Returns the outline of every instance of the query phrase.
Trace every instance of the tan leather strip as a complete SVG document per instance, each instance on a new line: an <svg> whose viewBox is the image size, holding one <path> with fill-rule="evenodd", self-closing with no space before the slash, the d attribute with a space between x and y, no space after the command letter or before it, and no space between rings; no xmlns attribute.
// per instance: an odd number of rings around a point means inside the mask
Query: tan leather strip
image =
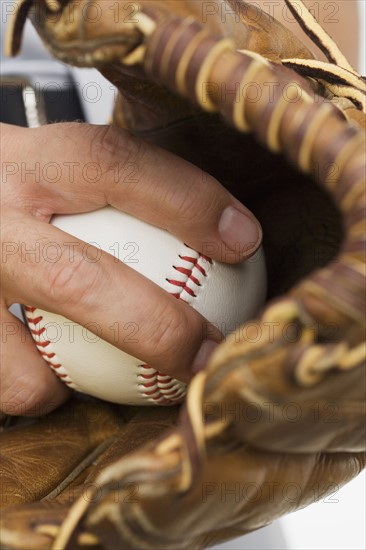
<svg viewBox="0 0 366 550"><path fill-rule="evenodd" d="M259 140L270 145L273 150L284 149L286 156L304 171L311 170L320 183L328 189L335 198L346 197L350 189L354 190L355 176L360 182L359 171L359 152L364 143L361 131L345 122L344 116L337 108L324 103L311 103L308 92L296 102L283 101L283 89L292 84L295 92L302 91L302 80L281 66L269 67L259 59L252 60L248 55L231 52L216 46L219 42L195 24L185 24L181 34L177 26L168 38L164 34L165 46L157 51L164 60L164 75L158 74L170 88L177 88L180 94L189 96L192 102L199 101L202 107L211 109L218 108L228 121L242 131L251 128ZM358 320L363 303L354 285L350 288L346 288L353 271L348 276L334 272L331 265L329 270L322 271L308 281L314 293L325 298L331 295L337 309ZM352 202L352 209L348 210L344 225L349 228L346 238L354 238L359 236L364 218L364 211ZM225 74L230 93L223 94L216 90L205 105L199 94L199 87L202 82L202 75L220 88L220 74ZM249 83L255 84L262 92L257 101L251 101L243 97L242 88ZM273 90L272 102L265 94L266 83L271 85ZM153 67L161 73L161 66L153 63ZM215 63L211 71L208 59ZM156 44L155 51L148 53L153 57L157 50ZM330 283L332 290L325 292ZM185 53L179 59L183 47ZM163 32L159 29L159 35L163 37ZM218 66L223 72L218 74ZM226 63L224 68L221 59Z"/></svg>
<svg viewBox="0 0 366 550"><path fill-rule="evenodd" d="M340 282L341 280L344 284L351 285L359 291L361 291L364 289L365 281L365 268L362 264L358 263L347 263L343 261L341 262L336 262L332 265L331 274L332 280L335 276Z"/></svg>
<svg viewBox="0 0 366 550"><path fill-rule="evenodd" d="M356 180L353 186L348 191L341 203L342 210L345 212L350 211L358 198L365 194L366 181L364 177L360 177L362 178Z"/></svg>
<svg viewBox="0 0 366 550"><path fill-rule="evenodd" d="M329 81L319 79L319 82L323 84L336 98L344 98L350 101L360 110L366 113L366 98L365 93L351 86L346 86L329 83Z"/></svg>
<svg viewBox="0 0 366 550"><path fill-rule="evenodd" d="M243 99L244 90L247 90L251 84L255 82L256 75L262 70L263 64L259 61L255 59L251 60L250 58L250 63L239 85L239 89L240 93L239 101L235 102L233 112L233 117L232 122L234 123L235 127L242 131L246 132L250 131L250 127L251 128L246 116L246 109L249 101Z"/></svg>
<svg viewBox="0 0 366 550"><path fill-rule="evenodd" d="M324 102L321 108L318 108L311 121L304 120L303 122L304 128L306 125L306 130L304 133L304 137L301 144L298 155L298 164L305 173L310 172L311 168L311 159L312 147L320 127L325 124L331 110Z"/></svg>
<svg viewBox="0 0 366 550"><path fill-rule="evenodd" d="M348 239L342 248L342 255L349 261L356 259L360 261L364 262L366 246L366 239L365 235L361 235L359 238Z"/></svg>
<svg viewBox="0 0 366 550"><path fill-rule="evenodd" d="M18 0L18 2L13 2L15 9L10 18L7 27L4 44L4 54L9 57L17 55L20 49L23 30L27 17L29 11L34 0Z"/></svg>
<svg viewBox="0 0 366 550"><path fill-rule="evenodd" d="M262 94L265 94L265 98L260 115L262 124L257 130L260 141L274 152L280 152L281 149L279 131L283 116L285 111L289 105L284 98L286 94L285 89L287 82L281 82L275 72L275 68L271 69L271 78L265 82L266 87L262 89Z"/></svg>
<svg viewBox="0 0 366 550"><path fill-rule="evenodd" d="M207 33L204 29L197 32L193 39L187 44L183 52L176 70L176 88L183 96L187 96L187 83L186 72L188 68L191 58L194 53L196 49L202 41L205 36L207 36Z"/></svg>
<svg viewBox="0 0 366 550"><path fill-rule="evenodd" d="M306 34L308 34L323 52L330 61L353 72L356 72L331 38L323 29L303 3L296 0L285 0L286 3L291 12Z"/></svg>
<svg viewBox="0 0 366 550"><path fill-rule="evenodd" d="M342 155L344 164L352 160L352 150L359 146L363 134L357 128L344 123L342 120L333 117L328 119L327 124L319 128L319 132L315 137L312 150L312 157L311 162L315 169L317 179L333 194L336 186L341 178L341 167L338 163ZM355 139L355 145L349 143ZM344 155L347 150L347 156Z"/></svg>
<svg viewBox="0 0 366 550"><path fill-rule="evenodd" d="M63 3L63 0L44 0L45 3L47 7L50 11L55 12L59 11L62 7Z"/></svg>
<svg viewBox="0 0 366 550"><path fill-rule="evenodd" d="M169 58L166 63L166 81L176 90L178 89L177 80L177 68L189 42L195 39L195 37L202 31L197 23L197 22L188 18L181 27L177 37L172 35L166 45L169 53ZM165 75L161 72L161 76ZM188 95L186 91L184 95Z"/></svg>
<svg viewBox="0 0 366 550"><path fill-rule="evenodd" d="M366 206L365 201L365 195L357 201L351 211L347 216L345 220L345 225L347 229L347 233L350 235L355 235L362 234L362 231L365 231L365 210Z"/></svg>
<svg viewBox="0 0 366 550"><path fill-rule="evenodd" d="M304 138L307 121L311 120L318 109L316 105L303 102L300 102L295 104L296 103L289 104L283 115L279 131L280 133L280 138L283 150L286 151L286 156L293 164L297 165L301 144ZM291 145L288 144L289 136L291 140Z"/></svg>
<svg viewBox="0 0 366 550"><path fill-rule="evenodd" d="M167 24L167 25L163 27L162 31L159 37L159 41L155 49L151 70L155 74L159 74L166 79L171 52L170 44L174 45L176 40L178 40L182 33L182 26L179 19L174 19Z"/></svg>
<svg viewBox="0 0 366 550"><path fill-rule="evenodd" d="M334 195L337 201L341 204L342 211L347 212L351 209L357 198L365 194L366 190L366 181L365 160L361 154L357 159L352 159L352 169L349 173L344 175L342 179L342 187L337 186L334 191Z"/></svg>
<svg viewBox="0 0 366 550"><path fill-rule="evenodd" d="M357 156L357 151L366 150L366 144L365 135L355 127L350 126L343 134L343 135L339 142L338 148L338 152L333 161L337 168L337 172L341 174L344 168L350 160L354 161ZM325 178L325 182L328 188L334 189L338 179L332 173L331 168Z"/></svg>
<svg viewBox="0 0 366 550"><path fill-rule="evenodd" d="M314 77L326 80L327 83L338 80L338 84L351 85L352 87L364 92L366 91L366 83L362 80L360 76L342 67L317 60L283 59L282 63L288 67L300 72L304 76Z"/></svg>
<svg viewBox="0 0 366 550"><path fill-rule="evenodd" d="M359 312L359 308L350 306L347 301L348 297L341 294L335 293L338 289L334 287L330 289L328 284L321 280L315 280L311 277L305 281L301 287L300 291L303 300L308 295L313 296L318 301L329 308L330 311L335 311L347 317L347 323L351 320L358 325L364 321L364 314Z"/></svg>
<svg viewBox="0 0 366 550"><path fill-rule="evenodd" d="M347 286L347 282L339 283L334 281L330 272L326 270L323 270L312 276L307 282L305 286L307 289L311 286L312 290L324 303L328 303L330 307L339 311L348 317L352 319L358 324L364 322L365 308L365 302L363 298L353 291L355 290Z"/></svg>
<svg viewBox="0 0 366 550"><path fill-rule="evenodd" d="M272 109L271 117L268 125L266 142L270 150L277 153L281 151L282 147L280 136L280 129L284 113L288 107L289 103L298 102L301 100L306 103L311 103L312 101L309 95L301 89L298 83L294 82L289 82L281 90L274 109Z"/></svg>
<svg viewBox="0 0 366 550"><path fill-rule="evenodd" d="M234 48L234 42L230 39L223 39L218 42L212 47L202 63L197 74L196 79L195 93L197 102L205 111L217 111L217 106L214 102L207 100L208 101L203 101L204 96L208 98L207 93L207 87L210 83L209 80L212 67L215 63L217 58L222 55L226 51L232 51ZM195 61L193 57L191 61Z"/></svg>
<svg viewBox="0 0 366 550"><path fill-rule="evenodd" d="M169 72L169 64L170 64L172 55L177 46L177 44L182 37L182 25L179 25L179 20L175 20L172 26L166 29L167 31L167 39L165 45L165 36L162 36L161 41L162 54L160 55L157 49L155 57L160 60L160 65L159 72L164 80L168 77ZM186 27L191 23L188 19L184 21Z"/></svg>
<svg viewBox="0 0 366 550"><path fill-rule="evenodd" d="M222 101L223 93L219 86L217 86L220 100L220 111L226 120L231 122L238 130L244 132L249 130L249 126L245 119L245 102L240 101L241 94L243 93L243 83L245 80L245 75L252 60L247 56L242 56L242 59L237 59L237 64L233 66L233 70L225 77L225 101Z"/></svg>
<svg viewBox="0 0 366 550"><path fill-rule="evenodd" d="M262 142L265 143L270 150L277 153L284 149L288 141L289 133L288 123L294 132L294 115L298 125L302 117L300 113L307 112L306 105L311 105L313 102L313 92L303 78L279 64L271 63L273 70L273 76L267 80L263 81L264 92L267 96L267 102L264 104L263 109L259 115L263 121L263 125L258 130ZM292 144L291 149L291 153L293 160L297 162L297 152L295 155ZM301 137L297 147L299 147L304 137ZM287 116L289 110L293 115Z"/></svg>
<svg viewBox="0 0 366 550"><path fill-rule="evenodd" d="M366 343L363 342L357 346L350 350L343 356L338 365L340 369L344 370L348 370L352 368L355 368L359 366L363 366L364 368L366 357Z"/></svg>
<svg viewBox="0 0 366 550"><path fill-rule="evenodd" d="M165 23L165 25L158 26L148 41L149 46L146 50L144 62L145 71L149 74L158 74L158 68L159 70L161 56L156 54L161 52L165 46L166 41L170 34L174 32L176 28L181 29L182 24L179 18L173 18Z"/></svg>
<svg viewBox="0 0 366 550"><path fill-rule="evenodd" d="M221 40L213 36L207 36L201 35L201 42L197 45L195 50L192 54L187 65L185 76L186 80L186 88L188 95L194 103L200 105L204 110L213 112L218 110L218 106L206 95L211 83L207 82L210 78L211 64L205 60L215 59L225 51L230 50L234 50L234 46L231 41L223 43L223 47L220 46ZM207 75L206 82L198 81L198 75L202 69L202 73Z"/></svg>

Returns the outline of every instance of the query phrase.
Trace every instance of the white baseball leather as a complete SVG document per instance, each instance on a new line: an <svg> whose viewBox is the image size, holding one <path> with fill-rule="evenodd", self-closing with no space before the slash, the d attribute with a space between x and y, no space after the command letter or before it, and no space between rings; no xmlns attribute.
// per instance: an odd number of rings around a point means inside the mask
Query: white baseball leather
<svg viewBox="0 0 366 550"><path fill-rule="evenodd" d="M236 265L225 264L210 260L179 241L169 233L110 207L89 213L65 216L55 216L51 223L64 231L113 255L150 279L168 292L187 302L222 331L225 335L256 315L265 300L266 274L262 248L250 260ZM145 405L158 404L172 404L182 399L186 390L185 384L160 373L105 341L89 330L61 316L27 305L24 312L38 349L58 377L75 390L116 403ZM136 328L132 321L130 327L122 327L127 337L136 338ZM84 251L88 258L88 247L86 243ZM118 302L118 287L114 294Z"/></svg>

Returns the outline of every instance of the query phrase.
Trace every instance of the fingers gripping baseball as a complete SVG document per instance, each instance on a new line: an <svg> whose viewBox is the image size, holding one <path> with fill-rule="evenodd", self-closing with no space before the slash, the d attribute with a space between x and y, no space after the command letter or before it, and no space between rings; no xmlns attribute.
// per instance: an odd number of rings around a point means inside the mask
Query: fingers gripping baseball
<svg viewBox="0 0 366 550"><path fill-rule="evenodd" d="M91 211L109 204L146 222L167 229L178 238L203 253L219 261L234 263L252 255L259 247L261 239L261 228L253 214L214 179L191 164L165 151L136 138L127 132L111 127L64 123L30 130L15 129L8 126L2 133L24 140L32 168L25 173L23 158L20 151L13 153L16 162L9 162L7 182L12 187L17 178L24 176L25 184L17 187L9 196L14 197L14 192L18 193L20 201L32 212L47 215ZM23 175L16 167L23 165Z"/></svg>
<svg viewBox="0 0 366 550"><path fill-rule="evenodd" d="M262 236L260 225L252 213L225 189L212 177L182 159L173 156L168 152L136 139L128 133L122 133L109 126L105 131L100 133L94 141L93 148L97 157L101 151L106 151L109 157L121 150L127 140L127 146L130 170L135 169L135 175L115 184L111 183L107 191L108 203L151 224L164 228L200 252L222 262L234 263L251 256L259 247ZM117 168L110 157L109 166L109 173L115 175Z"/></svg>
<svg viewBox="0 0 366 550"><path fill-rule="evenodd" d="M15 252L9 248L3 267L3 286L8 305L17 301L26 304L33 304L38 308L65 316L65 321L56 323L60 336L72 341L72 324L86 327L98 337L129 353L138 355L140 359L153 367L157 367L168 374L188 382L192 375L190 367L201 344L207 322L194 310L182 302L175 299L152 282L115 259L112 255L101 252L99 248L88 245L86 253L85 244L52 226L26 215L21 226L28 221L32 229L26 234L14 235L15 221L6 227L3 236L9 244L7 231L11 228L17 243L22 238L23 245ZM219 331L212 326L210 335L217 343L220 339ZM36 245L37 254L29 254L28 262L24 262L26 251L34 250ZM56 324L49 323L48 331L52 330ZM36 334L40 328L30 325ZM91 337L85 336L82 345L86 342ZM130 336L134 328L134 338ZM46 359L50 353L44 353ZM99 258L96 262L89 260ZM16 220L17 213L13 214Z"/></svg>
<svg viewBox="0 0 366 550"><path fill-rule="evenodd" d="M1 130L4 167L2 186L2 265L3 323L13 323L20 335L21 323L8 316L7 307L16 302L30 305L65 317L118 348L169 375L188 383L192 376L192 364L196 370L204 365L210 352L221 338L220 330L182 300L176 300L176 289L172 287L168 293L118 259L113 251L103 252L97 243L86 245L82 238L76 238L49 224L54 214L71 214L94 211L108 205L169 231L188 246L223 262L238 262L255 251L261 239L259 224L251 213L233 197L215 180L188 163L116 129L79 124L59 124L32 130L3 125ZM14 336L6 335L6 351L2 358L3 391L2 400L6 399L8 411L16 411L21 400L24 414L37 410L37 406L56 406L67 397L68 391L45 365L45 361L28 338L26 343ZM137 338L128 338L124 327L135 327Z"/></svg>

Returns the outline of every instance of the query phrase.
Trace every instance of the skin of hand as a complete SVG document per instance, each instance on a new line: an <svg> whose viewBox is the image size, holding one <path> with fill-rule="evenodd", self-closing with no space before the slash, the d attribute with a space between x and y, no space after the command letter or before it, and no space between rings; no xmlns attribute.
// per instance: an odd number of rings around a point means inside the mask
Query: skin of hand
<svg viewBox="0 0 366 550"><path fill-rule="evenodd" d="M1 204L1 319L2 335L1 358L1 410L3 414L40 415L55 408L67 398L71 392L51 371L37 350L31 336L21 322L7 310L14 303L31 305L60 314L83 326L97 315L104 339L174 377L189 382L195 372L204 366L208 357L223 335L191 307L175 298L109 254L103 252L99 262L87 262L81 252L83 243L48 223L54 214L71 214L96 210L108 204L147 222L167 230L196 250L203 252L209 242L212 259L232 263L243 261L257 250L263 237L260 226L254 215L212 177L185 161L113 127L73 123L61 123L30 129L2 124L0 128L2 165ZM138 344L116 343L113 325L116 321L120 323L135 322L139 328ZM138 175L132 180L125 175L132 161ZM56 244L58 252L57 261L51 259L49 243ZM41 250L48 246L46 260ZM70 245L74 253L70 263Z"/></svg>

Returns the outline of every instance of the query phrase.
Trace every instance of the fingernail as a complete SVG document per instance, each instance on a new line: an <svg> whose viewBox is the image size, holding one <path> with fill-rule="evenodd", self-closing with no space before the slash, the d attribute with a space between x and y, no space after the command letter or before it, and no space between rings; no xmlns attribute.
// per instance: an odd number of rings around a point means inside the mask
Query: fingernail
<svg viewBox="0 0 366 550"><path fill-rule="evenodd" d="M200 348L192 364L191 370L195 374L202 370L205 366L209 358L218 345L218 343L212 340L204 340L202 343Z"/></svg>
<svg viewBox="0 0 366 550"><path fill-rule="evenodd" d="M223 212L220 219L218 228L221 238L230 249L243 257L247 257L257 249L262 238L262 234L259 223L256 223L253 219L247 216L234 207L228 205Z"/></svg>

